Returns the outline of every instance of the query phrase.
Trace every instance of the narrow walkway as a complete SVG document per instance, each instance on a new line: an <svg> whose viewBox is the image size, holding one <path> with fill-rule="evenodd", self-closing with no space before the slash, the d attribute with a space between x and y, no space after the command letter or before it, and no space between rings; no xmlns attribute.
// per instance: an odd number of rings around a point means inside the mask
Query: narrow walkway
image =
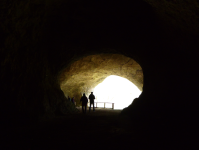
<svg viewBox="0 0 199 150"><path fill-rule="evenodd" d="M133 139L132 134L132 127L129 121L129 119L119 115L122 110L116 110L100 108L97 108L95 112L91 112L86 114L82 114L82 113L65 116L61 116L47 121L46 122L42 122L36 126L30 128L28 132L29 133L28 137L30 138L30 148L35 150L42 149L70 149L68 148L77 149L82 148L95 149L111 149L120 147L125 149L125 145L132 144Z"/></svg>
<svg viewBox="0 0 199 150"><path fill-rule="evenodd" d="M107 108L99 107L94 109L97 111L93 112L93 108L91 108L91 112L89 114L89 107L87 107L87 114L85 115L93 115L98 116L98 115L102 116L119 115L120 114L122 110L120 109L114 109L114 110L111 108ZM82 112L82 107L75 107L81 112Z"/></svg>

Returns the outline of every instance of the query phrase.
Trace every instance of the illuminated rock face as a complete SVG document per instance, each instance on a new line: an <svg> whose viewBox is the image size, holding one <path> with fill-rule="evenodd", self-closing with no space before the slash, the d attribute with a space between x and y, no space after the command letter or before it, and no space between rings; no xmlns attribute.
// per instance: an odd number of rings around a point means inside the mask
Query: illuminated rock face
<svg viewBox="0 0 199 150"><path fill-rule="evenodd" d="M143 83L143 75L141 66L135 61L132 59L123 55L117 54L101 54L97 55L91 55L83 58L75 62L69 67L64 70L61 74L59 78L60 82L60 86L65 95L70 97L74 96L76 97L78 101L84 92L88 95L94 88L96 86L100 83L107 77L111 75L115 75L123 77L129 80L133 83L142 91Z"/></svg>

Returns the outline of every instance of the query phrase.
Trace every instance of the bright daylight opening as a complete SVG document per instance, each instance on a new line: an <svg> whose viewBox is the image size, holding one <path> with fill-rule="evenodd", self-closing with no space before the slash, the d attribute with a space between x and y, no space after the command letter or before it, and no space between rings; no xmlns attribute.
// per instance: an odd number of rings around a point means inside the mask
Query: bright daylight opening
<svg viewBox="0 0 199 150"><path fill-rule="evenodd" d="M104 80L104 81L96 86L93 92L96 97L95 103L96 102L108 102L114 103L114 109L122 109L129 106L135 98L140 97L138 96L142 93L141 92L132 82L125 78L113 75L112 75L108 77ZM98 103L97 105L98 107L102 107L105 105L102 103ZM111 108L112 106L112 104L108 104L108 103L106 104L106 108Z"/></svg>

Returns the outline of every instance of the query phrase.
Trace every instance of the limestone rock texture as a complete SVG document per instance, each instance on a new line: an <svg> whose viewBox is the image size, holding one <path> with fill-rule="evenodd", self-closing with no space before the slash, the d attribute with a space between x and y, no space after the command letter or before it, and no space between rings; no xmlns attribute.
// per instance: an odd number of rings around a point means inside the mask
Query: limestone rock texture
<svg viewBox="0 0 199 150"><path fill-rule="evenodd" d="M143 74L141 66L134 60L133 59L120 54L100 54L98 55L91 55L83 58L77 61L76 61L67 68L63 70L59 77L60 86L66 97L70 96L71 97L75 96L77 102L79 102L79 100L83 93L90 94L91 91L100 83L107 77L111 75L115 75L126 78L127 79L133 83L142 91L143 83Z"/></svg>

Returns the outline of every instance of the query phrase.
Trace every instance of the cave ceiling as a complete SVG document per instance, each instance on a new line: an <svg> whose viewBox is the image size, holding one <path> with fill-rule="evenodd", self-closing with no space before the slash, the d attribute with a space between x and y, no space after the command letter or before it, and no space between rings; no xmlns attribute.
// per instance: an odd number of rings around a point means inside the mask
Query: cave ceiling
<svg viewBox="0 0 199 150"><path fill-rule="evenodd" d="M83 58L77 61L76 61L67 68L63 70L59 77L60 85L60 86L62 90L65 94L66 96L70 95L70 96L74 95L78 93L80 94L86 92L84 93L88 93L92 90L107 77L111 75L115 75L126 78L127 79L133 83L142 91L143 83L143 75L141 66L135 61L132 59L123 55L119 54L100 54L96 55L91 55Z"/></svg>
<svg viewBox="0 0 199 150"><path fill-rule="evenodd" d="M198 29L199 23L199 1L197 0L157 0L159 1L151 0L143 0L152 6L158 16L159 16L160 20L164 22L168 29L168 26L172 26L179 30L180 32L185 31L183 32L190 33L196 35L198 35L199 33L199 27Z"/></svg>

